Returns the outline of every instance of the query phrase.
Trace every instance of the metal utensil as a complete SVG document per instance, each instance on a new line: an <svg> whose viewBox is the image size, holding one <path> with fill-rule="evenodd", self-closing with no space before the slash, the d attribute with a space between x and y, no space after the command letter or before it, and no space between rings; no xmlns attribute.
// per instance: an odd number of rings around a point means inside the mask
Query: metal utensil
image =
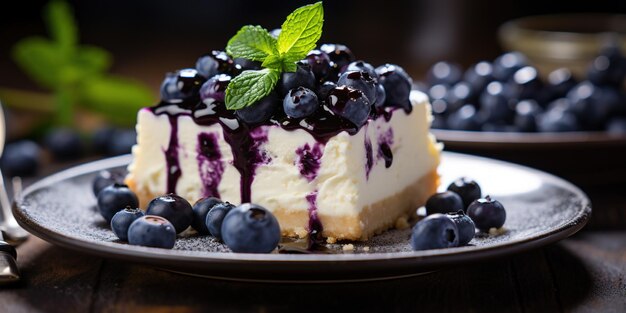
<svg viewBox="0 0 626 313"><path fill-rule="evenodd" d="M17 255L16 251L14 247L3 240L2 232L0 232L0 285L5 285L14 283L20 281L20 273L16 263Z"/></svg>
<svg viewBox="0 0 626 313"><path fill-rule="evenodd" d="M11 206L4 182L4 178L0 169L0 210L2 214L0 221L0 231L4 232L10 241L20 242L25 240L28 236L28 232L21 228L13 216L11 210ZM2 106L0 102L0 156L2 155L5 142L6 132L6 125Z"/></svg>

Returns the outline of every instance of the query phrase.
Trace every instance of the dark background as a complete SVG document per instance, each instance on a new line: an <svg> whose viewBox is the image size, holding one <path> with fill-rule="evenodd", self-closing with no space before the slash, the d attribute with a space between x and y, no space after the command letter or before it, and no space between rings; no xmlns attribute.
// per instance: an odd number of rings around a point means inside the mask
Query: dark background
<svg viewBox="0 0 626 313"><path fill-rule="evenodd" d="M420 78L430 65L439 60L452 60L465 66L484 59L489 60L501 53L497 38L497 27L509 19L530 15L572 12L626 12L626 2L618 1L472 1L450 0L408 1L325 1L325 19L324 32L320 42L334 42L347 44L358 57L375 65L385 62L401 64L414 78ZM298 7L311 1L213 1L203 0L167 1L131 1L111 0L107 1L71 1L79 25L81 42L100 46L112 52L114 59L113 72L143 80L156 92L165 72L193 65L197 57L206 51L224 48L227 41L244 24L259 24L269 29L278 28L288 13ZM36 88L28 78L22 74L10 58L10 48L18 39L31 35L47 35L41 13L46 1L11 1L11 9L2 9L0 15L0 86Z"/></svg>

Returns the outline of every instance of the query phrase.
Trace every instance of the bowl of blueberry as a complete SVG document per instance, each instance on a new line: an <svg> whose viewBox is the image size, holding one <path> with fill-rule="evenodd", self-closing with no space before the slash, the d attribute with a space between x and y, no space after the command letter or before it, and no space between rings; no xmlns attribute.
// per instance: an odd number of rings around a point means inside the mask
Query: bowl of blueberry
<svg viewBox="0 0 626 313"><path fill-rule="evenodd" d="M626 93L624 87L624 80L626 76L626 58L616 45L604 47L591 63L583 77L577 77L567 68L560 68L548 73L541 73L521 52L508 52L496 58L493 62L481 61L464 70L459 65L448 62L439 62L433 65L427 73L425 82L416 84L415 88L420 89L427 93L431 101L434 118L432 126L436 137L445 144L447 149L499 158L540 168L557 174L581 184L589 184L588 175L593 170L597 182L621 181L626 175L626 169L622 161L626 155Z"/></svg>

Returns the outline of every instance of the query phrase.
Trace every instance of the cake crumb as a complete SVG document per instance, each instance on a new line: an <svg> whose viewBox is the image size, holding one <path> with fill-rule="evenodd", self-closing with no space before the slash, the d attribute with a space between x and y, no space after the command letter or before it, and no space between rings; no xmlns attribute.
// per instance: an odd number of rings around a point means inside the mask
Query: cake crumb
<svg viewBox="0 0 626 313"><path fill-rule="evenodd" d="M354 245L352 244L345 244L345 246L344 244L342 248L343 250L344 251L353 251L354 249Z"/></svg>
<svg viewBox="0 0 626 313"><path fill-rule="evenodd" d="M396 220L395 227L397 229L406 229L410 227L410 224L409 224L406 216L401 216Z"/></svg>
<svg viewBox="0 0 626 313"><path fill-rule="evenodd" d="M337 241L338 240L334 237L327 237L326 242L330 244L335 244Z"/></svg>
<svg viewBox="0 0 626 313"><path fill-rule="evenodd" d="M504 234L506 232L506 228L502 227L500 228L490 228L489 231L489 235L493 235L495 236Z"/></svg>
<svg viewBox="0 0 626 313"><path fill-rule="evenodd" d="M365 246L364 248L363 246L363 251L368 252L370 251L370 247L369 246Z"/></svg>

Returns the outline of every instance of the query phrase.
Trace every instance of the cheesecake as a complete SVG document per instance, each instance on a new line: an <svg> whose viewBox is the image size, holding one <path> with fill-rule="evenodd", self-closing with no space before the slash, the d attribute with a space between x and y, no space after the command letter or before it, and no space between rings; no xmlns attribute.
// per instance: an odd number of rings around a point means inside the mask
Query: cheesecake
<svg viewBox="0 0 626 313"><path fill-rule="evenodd" d="M406 222L437 188L441 146L429 131L432 119L428 96L412 89L412 80L400 66L386 63L378 67L357 59L346 46L337 44L315 45L321 31L321 2L297 10L286 21L280 34L271 33L258 26L243 27L230 41L225 51L214 51L198 58L195 68L183 69L167 75L161 87L161 101L156 105L140 109L137 119L137 143L132 150L133 159L124 182L137 194L143 209L152 198L172 192L193 203L202 198L216 197L234 204L251 203L265 207L277 218L283 237L324 238L329 242L340 240L365 240L392 227L407 227ZM285 31L300 18L307 27L319 27L302 38L293 37L303 32Z"/></svg>

